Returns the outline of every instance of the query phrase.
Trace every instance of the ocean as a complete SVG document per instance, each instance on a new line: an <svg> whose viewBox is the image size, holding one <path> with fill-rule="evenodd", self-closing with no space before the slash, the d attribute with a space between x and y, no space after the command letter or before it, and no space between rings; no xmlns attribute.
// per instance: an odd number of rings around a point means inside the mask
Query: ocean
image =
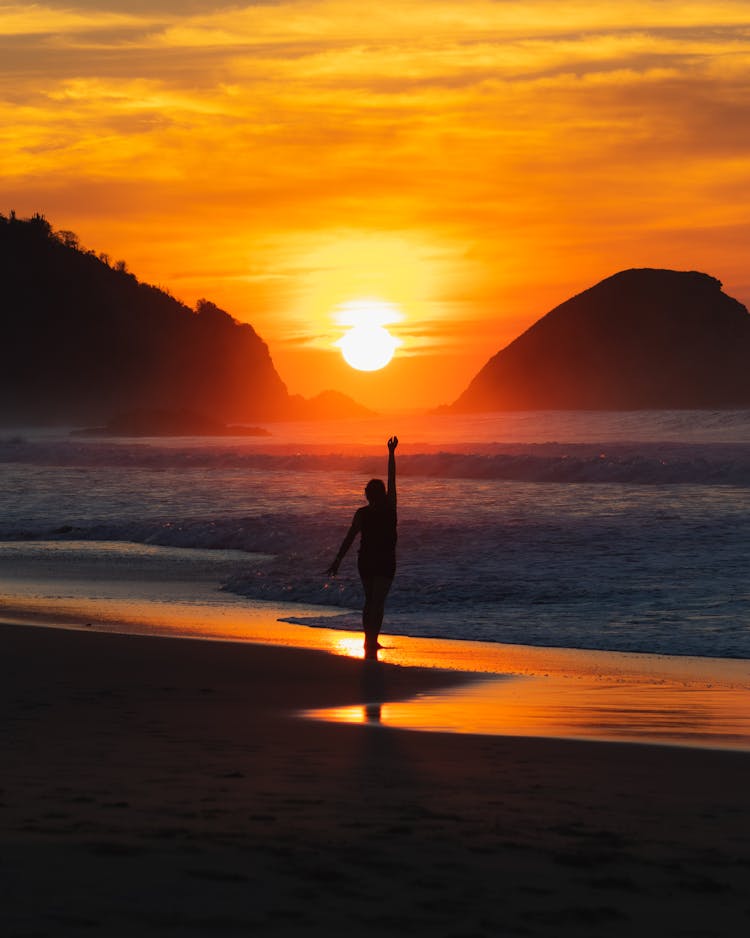
<svg viewBox="0 0 750 938"><path fill-rule="evenodd" d="M216 581L228 602L281 602L304 625L357 630L361 595L353 547L334 580L322 574L337 551L369 478L386 476L387 436L397 433L399 517L398 570L387 607L384 633L473 641L724 658L750 658L750 411L559 412L379 418L299 424L268 424L269 437L141 439L77 438L64 429L0 432L0 562L34 580L33 572L63 570L58 589L93 589L103 570L126 565L145 589L160 582L160 563L183 564L185 582Z"/></svg>

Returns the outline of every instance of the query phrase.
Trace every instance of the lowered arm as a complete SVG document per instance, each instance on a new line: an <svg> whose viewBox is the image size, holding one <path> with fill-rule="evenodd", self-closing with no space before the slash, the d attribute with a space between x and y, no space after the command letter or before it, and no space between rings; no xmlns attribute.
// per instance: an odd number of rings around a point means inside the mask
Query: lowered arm
<svg viewBox="0 0 750 938"><path fill-rule="evenodd" d="M346 554L358 533L361 531L361 524L360 513L358 510L355 514L351 525L332 564L325 571L327 575L334 576L337 574L341 561Z"/></svg>

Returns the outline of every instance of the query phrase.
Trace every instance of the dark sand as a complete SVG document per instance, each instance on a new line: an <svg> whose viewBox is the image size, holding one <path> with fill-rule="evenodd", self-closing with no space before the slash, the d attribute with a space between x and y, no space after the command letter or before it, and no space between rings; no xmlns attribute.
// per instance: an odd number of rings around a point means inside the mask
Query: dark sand
<svg viewBox="0 0 750 938"><path fill-rule="evenodd" d="M750 929L750 753L632 745L412 732L367 725L332 724L299 719L294 711L403 696L461 679L457 674L380 665L300 649L0 626L0 687L2 767L0 778L0 932L3 936L384 935L477 936L735 936Z"/></svg>

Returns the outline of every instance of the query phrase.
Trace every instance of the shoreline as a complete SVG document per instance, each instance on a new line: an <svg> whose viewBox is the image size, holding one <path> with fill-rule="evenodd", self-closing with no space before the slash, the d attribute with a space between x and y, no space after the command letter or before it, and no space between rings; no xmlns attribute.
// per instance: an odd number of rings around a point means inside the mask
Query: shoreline
<svg viewBox="0 0 750 938"><path fill-rule="evenodd" d="M5 933L140 935L329 935L347 927L364 936L457 934L579 937L583 933L727 936L743 933L750 910L745 888L750 849L746 812L750 761L745 753L501 736L425 733L298 719L295 714L305 707L368 702L370 662L310 650L216 641L185 641L8 625L0 627L0 741L4 754L1 819ZM383 664L381 694L386 701L432 691L464 675Z"/></svg>
<svg viewBox="0 0 750 938"><path fill-rule="evenodd" d="M301 719L366 724L419 731L514 737L532 737L750 752L750 664L738 659L710 659L423 639L385 634L379 661L367 671L367 700L344 700L331 704L302 701L296 716ZM362 662L362 634L295 625L275 617L281 609L274 604L242 605L214 631L206 630L205 617L218 615L215 607L162 603L118 604L110 601L102 608L90 603L82 620L80 606L57 612L57 624L45 604L8 625L113 636L185 639L244 647L304 651ZM402 672L432 672L438 679L395 699L385 694L382 673L393 668ZM95 617L104 607L109 614Z"/></svg>
<svg viewBox="0 0 750 938"><path fill-rule="evenodd" d="M342 723L379 723L385 727L437 732L613 742L750 751L750 663L742 659L705 658L428 638L385 633L378 657L385 667L369 671L367 707L353 699L331 703L301 700L300 717ZM324 627L328 616L339 618L341 608L253 601L218 588L220 573L233 568L239 558L231 552L126 548L122 545L96 544L89 549L29 551L26 547L9 554L0 579L0 618L24 624L112 634L183 637L246 645L318 650L339 658L362 659L363 633ZM387 698L381 690L378 675L392 665L404 669L429 669L444 673L443 686L400 699ZM261 555L242 562L263 564Z"/></svg>
<svg viewBox="0 0 750 938"><path fill-rule="evenodd" d="M750 752L750 663L742 659L702 658L421 638L384 634L380 662L403 669L433 670L446 676L424 692L397 700L382 696L376 670L369 679L369 708L347 700L331 705L302 701L300 717L339 723L373 723L375 715L382 726L422 731L628 743ZM362 633L306 626L293 621L305 607L246 601L241 597L219 592L212 585L194 585L185 602L178 599L185 585L173 580L164 594L158 581L136 599L110 591L98 580L96 598L37 595L33 587L29 595L7 596L0 605L0 618L19 625L108 634L199 639L245 645L326 652L336 657L362 658Z"/></svg>
<svg viewBox="0 0 750 938"><path fill-rule="evenodd" d="M340 635L359 631L358 594L350 589L344 605L342 594L328 595L325 588L292 593L293 601L272 591L269 599L248 597L245 590L232 588L238 575L263 580L265 567L273 555L229 549L157 546L139 541L61 539L0 541L0 618L20 612L23 620L31 613L39 620L68 617L68 621L125 618L129 630L136 618L137 631L154 631L153 622L162 618L160 607L168 601L182 608L200 603L207 611L203 627L189 622L188 634L194 634L202 628L208 634L245 638L241 625L229 625L229 634L221 629L227 618L254 606L276 611L274 619L311 628L327 629L329 621ZM513 603L499 615L497 630L486 631L487 620L475 628L470 610L465 610L466 628L447 627L442 608L428 605L417 617L417 626L398 609L389 615L386 624L400 641L419 636L429 642L453 644L450 661L439 665L477 670L476 659L483 657L480 650L467 665L461 647L525 647L615 656L619 654L655 656L667 660L700 658L709 672L721 662L750 662L750 655L740 656L745 648L747 629L738 624L738 640L711 641L708 628L702 640L696 640L694 621L675 618L668 636L658 629L656 638L638 630L624 642L617 628L611 627L606 609L582 609L575 622L562 613L562 621L543 608L538 622L533 602L520 610ZM488 659L479 669L493 671L498 668ZM519 614L529 629L512 626ZM435 621L430 621L430 608L436 608ZM167 623L166 630L173 631L176 626Z"/></svg>

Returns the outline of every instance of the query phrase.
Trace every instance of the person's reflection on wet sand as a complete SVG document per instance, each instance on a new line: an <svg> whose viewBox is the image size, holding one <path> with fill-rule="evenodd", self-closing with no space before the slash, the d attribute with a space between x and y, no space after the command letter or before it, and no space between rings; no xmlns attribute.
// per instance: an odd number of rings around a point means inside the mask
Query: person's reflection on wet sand
<svg viewBox="0 0 750 938"><path fill-rule="evenodd" d="M377 650L375 650L373 656L375 660L366 657L362 667L361 677L362 699L364 700L363 709L364 722L371 724L381 724L382 704L385 689L383 672L381 664L376 660Z"/></svg>

